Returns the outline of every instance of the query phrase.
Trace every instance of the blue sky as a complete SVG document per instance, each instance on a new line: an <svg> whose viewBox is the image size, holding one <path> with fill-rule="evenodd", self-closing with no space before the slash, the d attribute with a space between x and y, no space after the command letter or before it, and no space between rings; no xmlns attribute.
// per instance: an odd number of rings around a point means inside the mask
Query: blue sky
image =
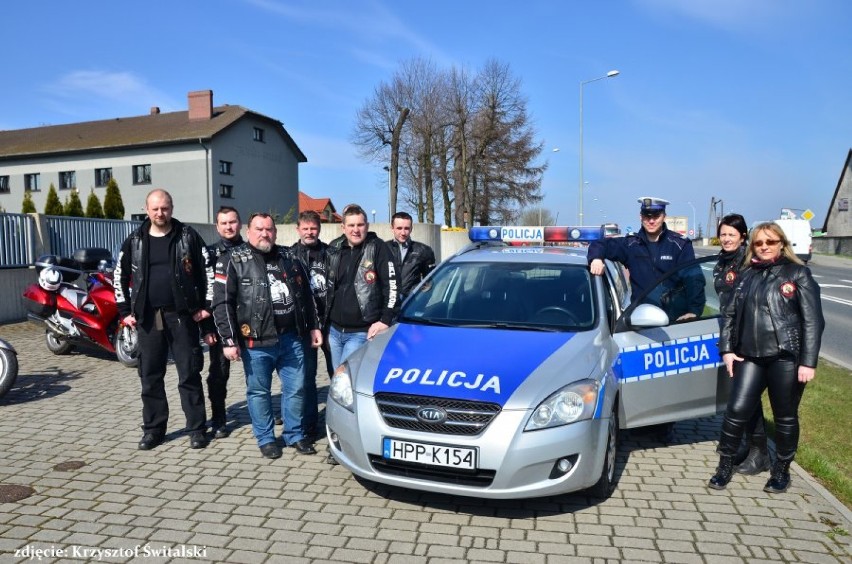
<svg viewBox="0 0 852 564"><path fill-rule="evenodd" d="M387 177L382 163L362 162L350 142L355 113L380 82L389 80L401 61L423 56L444 68L454 66L477 70L490 57L507 63L520 82L549 167L543 178L544 206L559 214L559 224L576 223L578 209L579 83L618 69L621 75L583 86L585 223L612 221L638 228L638 196L659 196L670 200L669 215L685 215L706 226L711 198L722 199L725 212L738 211L750 221L778 217L781 207L813 210L813 225L821 227L852 141L852 41L848 32L852 3L845 0L678 0L374 1L195 0L134 3L98 0L75 2L32 0L3 6L4 46L0 61L5 81L0 93L0 129L12 129L146 114L152 105L167 111L184 110L189 90L213 89L215 104L237 104L282 121L309 160L300 167L300 189L315 197L329 196L339 208L353 200L387 220Z"/></svg>

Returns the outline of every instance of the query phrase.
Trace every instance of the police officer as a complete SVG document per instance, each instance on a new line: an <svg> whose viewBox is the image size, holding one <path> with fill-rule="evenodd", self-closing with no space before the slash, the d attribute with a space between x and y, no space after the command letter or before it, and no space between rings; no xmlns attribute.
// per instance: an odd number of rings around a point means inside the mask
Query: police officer
<svg viewBox="0 0 852 564"><path fill-rule="evenodd" d="M640 204L640 218L642 226L638 233L591 242L588 253L591 274L600 276L605 268L603 259L616 260L628 268L633 300L637 299L647 290L653 288L643 301L663 308L671 321L681 321L701 315L704 307L704 278L699 267L687 268L654 287L654 282L665 273L691 261L695 258L691 241L685 237L668 229L665 223L665 209L669 202L660 198L642 197L637 200ZM652 426L650 430L655 433L666 443L673 439L673 422L660 425Z"/></svg>
<svg viewBox="0 0 852 564"><path fill-rule="evenodd" d="M591 242L588 253L591 274L600 275L604 270L603 258L621 262L629 271L633 300L637 299L647 290L653 287L655 281L664 274L695 259L693 246L689 239L667 228L665 209L669 202L661 198L643 197L638 199L642 227L639 232L624 236ZM686 269L654 288L642 301L664 308L672 321L681 321L701 315L705 303L704 290L704 278L698 267Z"/></svg>

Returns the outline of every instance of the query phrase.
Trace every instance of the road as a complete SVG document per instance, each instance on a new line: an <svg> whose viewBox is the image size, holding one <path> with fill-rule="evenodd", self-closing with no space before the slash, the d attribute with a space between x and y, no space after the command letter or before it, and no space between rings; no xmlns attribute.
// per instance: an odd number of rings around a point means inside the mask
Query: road
<svg viewBox="0 0 852 564"><path fill-rule="evenodd" d="M826 322L826 327L822 340L820 355L828 360L852 370L852 347L850 347L850 336L852 336L852 260L836 257L816 255L809 264L813 275L821 289L823 312Z"/></svg>
<svg viewBox="0 0 852 564"><path fill-rule="evenodd" d="M245 401L245 379L241 364L234 363L229 383L228 415L235 432L202 450L188 449L173 365L166 377L171 413L168 441L153 451L137 451L140 418L139 381L134 371L101 353L54 356L44 348L43 331L30 323L0 325L0 334L18 347L21 373L15 387L0 401L0 562L97 561L92 549L113 550L110 562L173 562L176 558L143 556L170 549L180 562L360 562L372 564L434 564L446 562L560 563L673 562L687 563L816 562L852 562L852 514L794 464L791 489L773 497L761 491L768 475L736 476L725 492L706 488L718 460L715 450L721 419L717 417L678 422L673 443L663 444L641 433L623 433L617 460L618 487L610 499L599 503L580 494L500 502L425 493L376 485L355 479L344 468L324 463L325 439L317 443L321 454L301 457L288 448L279 460L262 459L253 438ZM53 556L29 559L35 549L52 551ZM321 402L327 394L328 377L319 380ZM29 497L12 501L9 495L28 488Z"/></svg>
<svg viewBox="0 0 852 564"><path fill-rule="evenodd" d="M852 258L827 255L814 255L808 265L821 290L823 312L826 322L826 328L823 335L820 356L852 371L852 348L849 344L852 333ZM696 256L705 256L718 253L720 248L696 246Z"/></svg>

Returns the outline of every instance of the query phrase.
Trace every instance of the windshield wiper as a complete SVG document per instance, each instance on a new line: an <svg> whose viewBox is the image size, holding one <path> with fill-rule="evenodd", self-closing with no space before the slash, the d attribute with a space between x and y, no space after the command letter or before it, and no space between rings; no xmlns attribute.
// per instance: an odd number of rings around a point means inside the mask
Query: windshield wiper
<svg viewBox="0 0 852 564"><path fill-rule="evenodd" d="M398 322L402 322L414 324L437 326L454 327L458 324L426 318L406 317L402 317L398 319Z"/></svg>
<svg viewBox="0 0 852 564"><path fill-rule="evenodd" d="M563 329L546 326L521 323L507 322L477 323L468 323L460 322L454 324L454 326L468 328L487 328L504 329L549 332L561 332Z"/></svg>

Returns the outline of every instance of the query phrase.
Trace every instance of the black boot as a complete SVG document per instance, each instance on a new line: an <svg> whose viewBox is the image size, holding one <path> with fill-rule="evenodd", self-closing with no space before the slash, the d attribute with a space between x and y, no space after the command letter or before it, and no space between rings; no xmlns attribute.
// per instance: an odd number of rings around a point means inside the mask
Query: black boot
<svg viewBox="0 0 852 564"><path fill-rule="evenodd" d="M750 442L748 437L746 436L741 441L737 451L734 457L734 462L735 466L742 464L748 456L750 451Z"/></svg>
<svg viewBox="0 0 852 564"><path fill-rule="evenodd" d="M709 480L708 487L718 490L724 490L730 481L733 475L734 460L732 456L722 455L716 470L716 474Z"/></svg>
<svg viewBox="0 0 852 564"><path fill-rule="evenodd" d="M763 490L768 493L783 493L788 489L791 479L790 480L789 468L792 461L786 461L776 460L772 467L770 477Z"/></svg>
<svg viewBox="0 0 852 564"><path fill-rule="evenodd" d="M736 468L736 472L746 475L755 475L770 469L771 464L771 460L768 453L766 439L766 435L752 435L748 455Z"/></svg>

